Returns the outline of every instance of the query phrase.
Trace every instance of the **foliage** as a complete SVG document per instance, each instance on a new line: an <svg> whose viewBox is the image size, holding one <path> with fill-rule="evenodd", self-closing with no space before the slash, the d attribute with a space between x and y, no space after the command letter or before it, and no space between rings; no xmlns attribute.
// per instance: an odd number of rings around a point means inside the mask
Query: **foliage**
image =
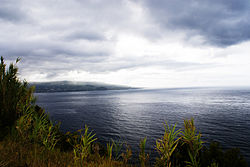
<svg viewBox="0 0 250 167"><path fill-rule="evenodd" d="M162 139L158 139L156 142L156 149L160 156L161 157L157 159L157 165L161 165L169 167L171 166L171 158L178 144L178 142L180 139L179 135L181 131L182 130L175 130L176 126L176 124L173 126L169 126L166 122L166 126L164 123L165 131L164 135Z"/></svg>
<svg viewBox="0 0 250 167"><path fill-rule="evenodd" d="M19 57L16 61L16 64L11 63L7 69L7 67L4 61L3 57L1 57L0 70L0 124L0 129L2 132L0 138L6 135L12 127L16 122L16 121L20 116L23 110L30 108L35 101L35 99L33 95L34 88L32 87L29 88L27 82L25 81L20 81L17 76L18 74L18 69L16 65L20 60Z"/></svg>
<svg viewBox="0 0 250 167"><path fill-rule="evenodd" d="M147 138L146 137L140 141L140 146L139 144L140 148L139 158L141 166L141 167L145 167L147 164L149 160L149 154L146 154L145 152L146 142Z"/></svg>
<svg viewBox="0 0 250 167"><path fill-rule="evenodd" d="M235 167L247 167L247 164L244 158L240 153L240 150L236 148L234 148L224 151L219 143L212 141L207 149L205 146L201 153L201 166L208 166L214 164L214 165L216 164L220 167L228 167L226 166Z"/></svg>
<svg viewBox="0 0 250 167"><path fill-rule="evenodd" d="M88 132L89 127L88 129L87 125L85 125L85 129L84 133L82 133L82 129L78 130L79 134L78 135L76 134L74 135L68 140L69 142L73 147L74 157L76 165L79 161L82 165L85 159L86 160L91 153L91 145L95 140L96 142L97 138L95 138L95 134L92 134L92 130L91 132Z"/></svg>
<svg viewBox="0 0 250 167"><path fill-rule="evenodd" d="M59 139L59 125L53 125L53 124L49 119L47 114L42 110L41 113L37 112L33 109L30 108L24 112L22 115L17 121L16 126L17 131L19 140L21 140L25 142L33 142L43 144L47 149L52 150L54 149Z"/></svg>
<svg viewBox="0 0 250 167"><path fill-rule="evenodd" d="M112 139L113 148L113 152L114 152L113 156L115 160L119 160L121 156L121 150L123 146L124 143L119 140L120 141L115 141Z"/></svg>
<svg viewBox="0 0 250 167"><path fill-rule="evenodd" d="M130 159L132 156L132 151L130 146L126 144L126 152L121 154L121 155L123 159L124 164L127 164Z"/></svg>
<svg viewBox="0 0 250 167"><path fill-rule="evenodd" d="M3 167L49 167L75 167L82 166L79 164L75 164L73 151L67 151L65 152L58 149L51 151L40 145L27 143L23 144L24 143L20 143L17 141L5 140L1 142L0 143L0 166ZM117 161L108 161L105 156L105 158L103 157L97 158L93 156L91 160L92 161L85 162L81 165L83 166L94 167L127 167L131 165L125 165L121 162Z"/></svg>
<svg viewBox="0 0 250 167"><path fill-rule="evenodd" d="M107 155L109 160L113 159L112 158L113 144L112 142L112 144L108 143L107 144Z"/></svg>
<svg viewBox="0 0 250 167"><path fill-rule="evenodd" d="M207 167L219 167L217 163L216 162L212 162L214 163L211 163L211 165Z"/></svg>
<svg viewBox="0 0 250 167"><path fill-rule="evenodd" d="M201 134L197 132L196 128L194 125L194 120L192 119L190 120L184 120L184 129L182 132L182 136L183 144L186 144L187 146L188 153L190 160L191 161L187 161L187 166L190 167L198 167L199 165L199 151L202 149L203 143L201 140Z"/></svg>

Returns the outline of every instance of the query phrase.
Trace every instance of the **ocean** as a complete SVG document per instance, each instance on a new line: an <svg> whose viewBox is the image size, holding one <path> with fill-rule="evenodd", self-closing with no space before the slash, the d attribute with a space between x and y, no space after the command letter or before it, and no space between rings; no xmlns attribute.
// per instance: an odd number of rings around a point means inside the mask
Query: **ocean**
<svg viewBox="0 0 250 167"><path fill-rule="evenodd" d="M92 91L67 92L49 93L36 93L37 100L37 104L45 109L53 120L57 122L61 122L61 127L62 131L74 131L84 127L85 123L96 133L99 142L110 142L111 139L125 141L134 149L133 153L138 155L139 146L139 142L142 138L147 137L147 144L146 151L154 157L157 155L154 148L155 144L155 140L163 136L164 130L164 122L171 124L176 124L180 129L183 125L183 120L193 118L197 129L202 133L202 138L206 144L212 141L219 141L224 149L235 147L239 147L241 151L250 165L250 88L174 88L172 89L142 89L120 90Z"/></svg>

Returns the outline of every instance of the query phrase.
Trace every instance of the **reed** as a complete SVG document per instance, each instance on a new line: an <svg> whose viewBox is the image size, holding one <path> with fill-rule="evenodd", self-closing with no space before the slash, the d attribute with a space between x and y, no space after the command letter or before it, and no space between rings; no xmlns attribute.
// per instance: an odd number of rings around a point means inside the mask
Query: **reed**
<svg viewBox="0 0 250 167"><path fill-rule="evenodd" d="M108 143L107 144L107 156L110 161L111 161L112 157L113 146L113 142L112 144Z"/></svg>
<svg viewBox="0 0 250 167"><path fill-rule="evenodd" d="M68 140L71 145L72 145L74 154L74 158L75 164L79 164L82 166L84 162L88 157L91 153L91 145L93 142L97 140L97 139L95 136L95 134L92 134L92 131L88 131L89 129L87 125L85 125L85 129L83 134L82 131L83 131L82 129L78 130L78 135L76 134L74 135Z"/></svg>
<svg viewBox="0 0 250 167"><path fill-rule="evenodd" d="M48 115L43 111L42 110L40 114L34 110L35 109L30 107L23 112L21 117L17 120L16 127L18 133L18 137L24 142L30 142L39 143L45 146L47 149L52 150L54 149L59 139L59 124L57 124L53 125L53 124L49 119Z"/></svg>
<svg viewBox="0 0 250 167"><path fill-rule="evenodd" d="M190 160L186 162L188 167L196 167L200 166L199 163L199 153L203 146L203 142L201 139L201 134L197 132L196 127L195 127L193 118L189 120L184 120L184 128L182 132L182 136L181 137L183 141L184 142L182 143L187 145L188 153Z"/></svg>
<svg viewBox="0 0 250 167"><path fill-rule="evenodd" d="M131 158L132 156L132 151L130 146L126 143L125 145L126 147L126 152L122 153L121 156L122 156L124 165L126 165Z"/></svg>
<svg viewBox="0 0 250 167"><path fill-rule="evenodd" d="M146 154L145 151L147 138L146 136L145 138L141 140L139 145L140 147L139 159L140 161L141 167L143 167L147 166L149 159L149 154Z"/></svg>
<svg viewBox="0 0 250 167"><path fill-rule="evenodd" d="M167 121L164 125L165 130L163 138L157 140L156 143L156 149L160 156L157 160L157 165L161 166L162 165L169 167L171 167L171 159L173 154L175 150L178 145L178 143L181 138L179 135L181 131L180 129L178 130L176 130L176 124L173 126L167 124Z"/></svg>
<svg viewBox="0 0 250 167"><path fill-rule="evenodd" d="M113 150L114 154L113 155L115 160L119 160L121 157L121 153L122 155L121 150L122 148L124 143L123 142L119 140L118 141L114 141L112 138Z"/></svg>

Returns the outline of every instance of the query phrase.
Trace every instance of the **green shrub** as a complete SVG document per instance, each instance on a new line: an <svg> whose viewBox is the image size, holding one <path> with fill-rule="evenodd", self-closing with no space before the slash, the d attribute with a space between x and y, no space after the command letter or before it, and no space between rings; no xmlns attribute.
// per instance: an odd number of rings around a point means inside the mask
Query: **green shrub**
<svg viewBox="0 0 250 167"><path fill-rule="evenodd" d="M212 141L207 149L205 146L201 153L201 166L208 166L211 164L212 167L212 164L216 164L220 167L229 167L227 166L234 167L247 167L247 163L243 156L241 154L239 149L235 148L234 148L227 150L224 151L219 143Z"/></svg>
<svg viewBox="0 0 250 167"><path fill-rule="evenodd" d="M83 135L82 130L83 129L78 130L78 133L80 134L76 134L76 133L69 138L68 141L73 147L74 156L75 162L76 164L80 163L82 165L84 161L85 160L86 160L91 153L91 146L93 142L97 140L98 139L94 136L96 135L91 133L93 132L88 132L88 128L86 124L85 126L85 130Z"/></svg>
<svg viewBox="0 0 250 167"><path fill-rule="evenodd" d="M126 147L126 152L122 153L121 156L123 158L123 162L125 166L131 158L132 156L132 151L130 146L126 143L125 145Z"/></svg>
<svg viewBox="0 0 250 167"><path fill-rule="evenodd" d="M165 130L163 138L157 140L156 143L156 149L160 156L161 157L157 158L157 163L156 161L157 166L164 166L171 167L172 159L171 159L173 154L175 150L178 145L178 141L180 140L179 133L180 135L181 130L175 130L176 126L176 124L172 127L173 126L169 126L166 122L166 126L164 123Z"/></svg>
<svg viewBox="0 0 250 167"><path fill-rule="evenodd" d="M53 125L53 124L46 113L45 114L44 110L37 112L35 108L34 107L30 107L22 113L22 116L17 120L16 127L18 134L19 140L21 140L24 142L31 142L38 143L44 145L47 149L52 150L54 149L59 139L59 124Z"/></svg>
<svg viewBox="0 0 250 167"><path fill-rule="evenodd" d="M145 138L141 140L139 145L140 147L139 159L140 161L141 167L145 167L147 164L149 160L149 154L146 154L145 151L146 143L147 139L145 136Z"/></svg>
<svg viewBox="0 0 250 167"><path fill-rule="evenodd" d="M112 144L108 143L107 144L107 156L110 161L111 161L112 157L113 147L113 142Z"/></svg>
<svg viewBox="0 0 250 167"><path fill-rule="evenodd" d="M20 117L23 111L29 109L34 104L35 100L34 96L33 95L34 88L33 87L29 88L27 82L25 81L20 81L17 76L18 74L18 69L16 65L20 60L19 57L16 61L16 64L11 63L7 69L7 67L4 61L3 57L1 57L0 70L0 124L0 129L2 132L0 138L6 135L15 124L17 119Z"/></svg>
<svg viewBox="0 0 250 167"><path fill-rule="evenodd" d="M123 146L124 143L119 140L120 141L115 141L112 139L113 148L113 152L114 152L113 156L115 160L119 160L121 157L121 150Z"/></svg>
<svg viewBox="0 0 250 167"><path fill-rule="evenodd" d="M184 120L184 128L182 132L182 137L183 145L184 143L187 147L188 154L190 159L191 160L187 161L187 166L190 167L198 167L199 165L199 153L203 146L203 142L201 139L201 134L197 132L196 128L194 124L194 120L192 119L190 120Z"/></svg>

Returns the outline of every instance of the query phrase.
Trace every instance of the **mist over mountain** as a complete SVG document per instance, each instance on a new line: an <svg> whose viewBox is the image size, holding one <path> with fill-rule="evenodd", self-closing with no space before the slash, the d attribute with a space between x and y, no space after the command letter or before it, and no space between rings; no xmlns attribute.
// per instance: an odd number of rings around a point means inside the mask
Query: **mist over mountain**
<svg viewBox="0 0 250 167"><path fill-rule="evenodd" d="M65 81L56 81L54 82L34 82L30 83L30 86L35 86L35 92L39 93L44 92L62 92L81 91L92 91L113 90L120 90L133 89L135 88L125 86L115 85L102 83L94 82L83 82Z"/></svg>

